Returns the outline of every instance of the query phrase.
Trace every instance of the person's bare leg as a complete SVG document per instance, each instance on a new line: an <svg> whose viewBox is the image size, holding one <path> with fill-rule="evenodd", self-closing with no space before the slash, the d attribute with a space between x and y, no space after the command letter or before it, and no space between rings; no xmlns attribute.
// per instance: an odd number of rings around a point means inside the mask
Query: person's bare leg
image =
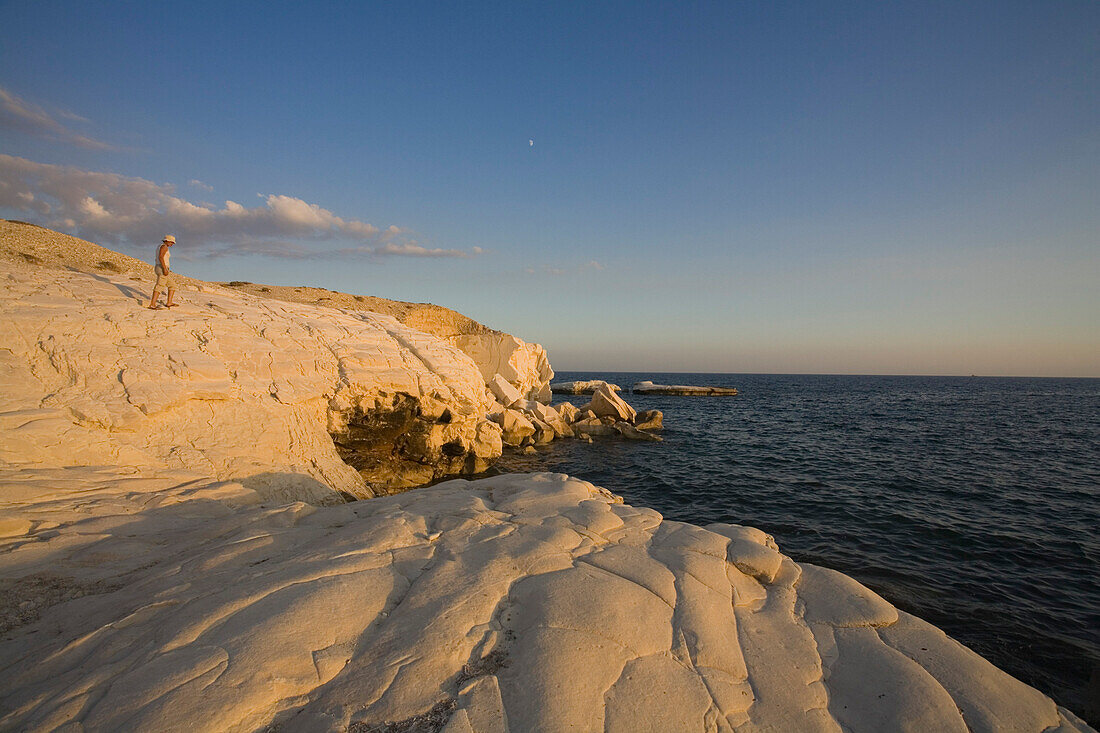
<svg viewBox="0 0 1100 733"><path fill-rule="evenodd" d="M149 309L157 309L157 302L159 298L160 292L158 288L154 288L151 297L149 305Z"/></svg>
<svg viewBox="0 0 1100 733"><path fill-rule="evenodd" d="M167 291L167 298L166 307L175 307L174 298L176 289L170 287Z"/></svg>

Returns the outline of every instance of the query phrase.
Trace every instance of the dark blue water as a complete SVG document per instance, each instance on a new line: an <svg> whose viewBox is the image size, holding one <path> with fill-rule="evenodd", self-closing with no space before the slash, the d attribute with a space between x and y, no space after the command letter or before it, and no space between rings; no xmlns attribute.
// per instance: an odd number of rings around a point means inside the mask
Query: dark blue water
<svg viewBox="0 0 1100 733"><path fill-rule="evenodd" d="M611 440L555 442L532 457L508 451L500 467L518 471L550 470L571 473L621 494L630 503L652 507L668 518L701 524L719 521L754 525L772 534L787 555L847 572L900 607L923 618L1095 724L1100 679L1100 380L852 376L560 373L557 381L600 378L628 387L636 381L736 386L742 393L735 397L624 396L637 409L659 409L665 413L664 443ZM555 396L554 402L584 403L587 396Z"/></svg>

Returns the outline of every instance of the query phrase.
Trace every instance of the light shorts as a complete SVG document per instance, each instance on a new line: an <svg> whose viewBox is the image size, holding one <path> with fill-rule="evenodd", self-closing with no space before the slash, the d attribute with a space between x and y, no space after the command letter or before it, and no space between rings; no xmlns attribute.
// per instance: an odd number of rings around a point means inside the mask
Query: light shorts
<svg viewBox="0 0 1100 733"><path fill-rule="evenodd" d="M176 289L176 282L170 270L167 274L158 266L155 269L157 277L155 287L158 289L166 287L173 290Z"/></svg>

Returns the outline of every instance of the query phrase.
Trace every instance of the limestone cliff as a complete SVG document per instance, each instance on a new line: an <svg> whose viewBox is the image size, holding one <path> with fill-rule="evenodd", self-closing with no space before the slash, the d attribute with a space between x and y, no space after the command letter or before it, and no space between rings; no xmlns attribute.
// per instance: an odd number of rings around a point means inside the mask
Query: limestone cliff
<svg viewBox="0 0 1100 733"><path fill-rule="evenodd" d="M464 353L435 337L407 327L389 316L278 302L215 288L189 294L177 309L152 311L142 307L147 287L122 275L92 275L77 271L43 270L37 263L8 261L0 294L0 365L0 424L5 434L0 457L11 464L126 465L143 472L175 467L222 479L247 478L272 496L319 501L334 491L361 497L422 483L450 474L484 470L500 452L499 428L483 419L487 403L480 371Z"/></svg>
<svg viewBox="0 0 1100 733"><path fill-rule="evenodd" d="M219 284L230 290L279 301L352 311L367 311L391 316L412 329L434 335L456 346L475 361L486 382L499 373L516 387L526 398L549 401L549 386L553 371L543 347L490 328L454 310L429 303L414 303L339 292L317 287L268 285L241 281L210 283L181 276L184 288L210 288ZM104 276L122 276L134 282L152 283L152 267L147 263L78 238L24 222L0 220L0 261L35 264L45 269L78 270Z"/></svg>

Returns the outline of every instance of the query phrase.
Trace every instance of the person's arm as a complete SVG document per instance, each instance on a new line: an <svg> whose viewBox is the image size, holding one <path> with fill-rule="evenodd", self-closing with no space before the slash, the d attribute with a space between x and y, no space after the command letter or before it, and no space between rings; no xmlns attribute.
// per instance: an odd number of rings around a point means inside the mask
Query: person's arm
<svg viewBox="0 0 1100 733"><path fill-rule="evenodd" d="M165 256L167 249L167 245L162 244L158 251L158 262L163 272L167 273L169 269L165 261Z"/></svg>

